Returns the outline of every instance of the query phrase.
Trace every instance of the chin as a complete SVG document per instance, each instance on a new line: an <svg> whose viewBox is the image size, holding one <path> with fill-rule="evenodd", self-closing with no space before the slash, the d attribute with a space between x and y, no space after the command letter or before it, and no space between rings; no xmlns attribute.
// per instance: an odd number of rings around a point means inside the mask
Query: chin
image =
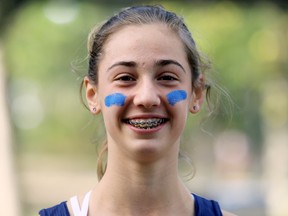
<svg viewBox="0 0 288 216"><path fill-rule="evenodd" d="M178 152L172 149L171 146L168 145L168 142L165 142L165 145L162 143L158 141L151 142L147 142L147 140L139 140L133 143L133 149L131 149L131 152L134 157L135 161L137 161L143 163L151 163L156 162L162 158L166 157L170 154L168 154L169 150L171 151L173 150L178 156Z"/></svg>

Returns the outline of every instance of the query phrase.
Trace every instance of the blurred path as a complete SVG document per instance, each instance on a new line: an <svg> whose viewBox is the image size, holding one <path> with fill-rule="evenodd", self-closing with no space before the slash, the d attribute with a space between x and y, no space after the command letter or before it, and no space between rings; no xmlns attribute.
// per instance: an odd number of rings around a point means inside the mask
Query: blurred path
<svg viewBox="0 0 288 216"><path fill-rule="evenodd" d="M9 122L9 118L5 96L5 85L6 85L5 81L3 61L3 53L2 48L0 43L0 215L11 216L20 216L19 204L18 206L19 201L17 198L17 191L15 175L13 159L13 155L11 137L11 130Z"/></svg>

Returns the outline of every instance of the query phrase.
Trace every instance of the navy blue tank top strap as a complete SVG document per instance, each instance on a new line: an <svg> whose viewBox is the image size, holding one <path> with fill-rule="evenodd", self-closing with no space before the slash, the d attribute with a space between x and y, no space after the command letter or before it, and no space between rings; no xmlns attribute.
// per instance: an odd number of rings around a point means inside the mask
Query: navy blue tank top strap
<svg viewBox="0 0 288 216"><path fill-rule="evenodd" d="M45 209L43 209L39 212L40 216L70 216L67 206L66 202L67 201L63 202L55 206Z"/></svg>
<svg viewBox="0 0 288 216"><path fill-rule="evenodd" d="M219 206L218 202L217 202L213 200L208 200L204 198L194 194L192 194L194 198L195 202L195 216L223 216L221 210L220 206Z"/></svg>

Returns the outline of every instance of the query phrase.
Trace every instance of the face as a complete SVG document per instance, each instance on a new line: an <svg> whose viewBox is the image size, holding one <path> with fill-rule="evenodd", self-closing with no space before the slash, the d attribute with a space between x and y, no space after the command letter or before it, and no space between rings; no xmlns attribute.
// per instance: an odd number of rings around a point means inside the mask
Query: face
<svg viewBox="0 0 288 216"><path fill-rule="evenodd" d="M192 106L199 106L202 97L202 93L192 91L191 72L183 45L177 34L163 24L146 24L140 25L126 26L110 36L104 47L104 51L99 65L98 78L99 82L96 86L89 83L88 79L85 79L86 91L86 95L91 111L95 106L98 112L102 112L107 134L107 138L109 149L109 155L114 153L118 155L124 155L142 161L154 160L160 157L164 157L168 155L178 155L178 151L181 133L183 132L189 110L193 112Z"/></svg>

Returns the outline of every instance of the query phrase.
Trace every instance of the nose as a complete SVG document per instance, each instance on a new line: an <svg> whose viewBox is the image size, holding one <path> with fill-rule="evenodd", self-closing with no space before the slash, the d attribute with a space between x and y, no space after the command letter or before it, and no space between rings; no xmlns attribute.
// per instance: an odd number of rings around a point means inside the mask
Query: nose
<svg viewBox="0 0 288 216"><path fill-rule="evenodd" d="M161 101L158 90L153 82L153 81L146 79L147 80L142 80L138 85L136 90L135 93L133 101L136 106L140 106L145 108L148 109L159 106Z"/></svg>

